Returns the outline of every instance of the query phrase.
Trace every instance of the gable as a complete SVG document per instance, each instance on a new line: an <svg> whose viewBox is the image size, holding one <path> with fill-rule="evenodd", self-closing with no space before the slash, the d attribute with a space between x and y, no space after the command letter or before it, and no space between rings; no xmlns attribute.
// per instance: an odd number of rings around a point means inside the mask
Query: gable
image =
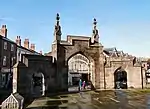
<svg viewBox="0 0 150 109"><path fill-rule="evenodd" d="M17 104L18 102L16 98L15 98L13 94L12 94L2 102L2 105L9 101L9 99L11 99L12 98Z"/></svg>

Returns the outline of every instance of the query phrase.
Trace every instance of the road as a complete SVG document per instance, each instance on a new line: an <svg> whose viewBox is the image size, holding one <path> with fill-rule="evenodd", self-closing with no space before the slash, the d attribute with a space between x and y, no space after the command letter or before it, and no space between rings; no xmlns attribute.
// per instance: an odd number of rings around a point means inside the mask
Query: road
<svg viewBox="0 0 150 109"><path fill-rule="evenodd" d="M28 108L33 109L150 109L150 95L147 93L132 93L131 95L130 91L119 90L115 90L113 91L96 91L98 92L93 91L83 92L72 94L60 95L53 97L48 97L44 99L40 99L33 101L31 105L28 106Z"/></svg>

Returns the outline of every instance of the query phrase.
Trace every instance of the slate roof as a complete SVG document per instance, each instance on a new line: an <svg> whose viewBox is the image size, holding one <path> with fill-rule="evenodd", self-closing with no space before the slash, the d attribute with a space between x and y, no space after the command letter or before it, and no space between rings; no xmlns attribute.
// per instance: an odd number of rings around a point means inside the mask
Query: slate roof
<svg viewBox="0 0 150 109"><path fill-rule="evenodd" d="M28 51L35 54L36 55L41 55L41 54L33 50L25 48L25 47L17 45L17 47Z"/></svg>
<svg viewBox="0 0 150 109"><path fill-rule="evenodd" d="M20 102L24 101L24 99L19 93L12 93L9 97L2 102L2 107L4 103L6 103L9 98L11 97L15 98L13 99L20 104L22 103Z"/></svg>
<svg viewBox="0 0 150 109"><path fill-rule="evenodd" d="M104 48L104 50L103 50L105 54L106 54L111 57L127 57L133 59L134 57L134 56L127 54L129 53L124 53L123 51L119 51L115 48L117 47L114 47L110 48Z"/></svg>
<svg viewBox="0 0 150 109"><path fill-rule="evenodd" d="M41 55L41 54L33 50L25 48L25 47L17 45L16 42L13 41L6 37L0 35L0 37L1 39L14 44L18 47L28 51L35 54L40 55Z"/></svg>
<svg viewBox="0 0 150 109"><path fill-rule="evenodd" d="M113 48L104 48L105 51L113 52L117 51L116 47L111 47Z"/></svg>
<svg viewBox="0 0 150 109"><path fill-rule="evenodd" d="M14 44L17 44L15 42L3 36L1 36L3 40L10 42Z"/></svg>
<svg viewBox="0 0 150 109"><path fill-rule="evenodd" d="M12 94L16 99L19 103L20 102L25 99L18 93L13 93L15 94Z"/></svg>

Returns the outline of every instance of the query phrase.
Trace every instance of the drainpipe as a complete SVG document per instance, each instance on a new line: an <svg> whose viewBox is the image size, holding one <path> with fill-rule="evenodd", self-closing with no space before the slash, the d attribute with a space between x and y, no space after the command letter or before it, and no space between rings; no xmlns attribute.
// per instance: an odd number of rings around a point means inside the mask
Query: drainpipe
<svg viewBox="0 0 150 109"><path fill-rule="evenodd" d="M104 63L104 89L106 89L106 83L105 72L105 68L106 62L106 58L105 56Z"/></svg>
<svg viewBox="0 0 150 109"><path fill-rule="evenodd" d="M141 64L141 78L142 90L143 88L143 68Z"/></svg>
<svg viewBox="0 0 150 109"><path fill-rule="evenodd" d="M105 74L105 64L104 66L104 89L106 89L106 85Z"/></svg>
<svg viewBox="0 0 150 109"><path fill-rule="evenodd" d="M10 66L9 64L10 71L10 75L11 73L11 69L12 59L12 55L10 50L10 59L9 57L10 61L9 59Z"/></svg>

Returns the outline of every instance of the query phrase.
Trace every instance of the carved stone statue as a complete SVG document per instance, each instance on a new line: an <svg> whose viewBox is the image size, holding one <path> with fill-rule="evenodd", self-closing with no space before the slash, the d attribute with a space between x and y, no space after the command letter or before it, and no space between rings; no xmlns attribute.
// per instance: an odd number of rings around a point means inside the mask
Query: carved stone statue
<svg viewBox="0 0 150 109"><path fill-rule="evenodd" d="M58 12L56 18L56 23L54 33L54 35L56 39L57 41L59 36L60 37L62 35L61 30L61 26L59 24L59 20L60 18Z"/></svg>
<svg viewBox="0 0 150 109"><path fill-rule="evenodd" d="M94 19L94 24L93 22L94 26L93 32L91 40L92 43L99 42L99 35L98 31L96 27L97 22L95 18Z"/></svg>

